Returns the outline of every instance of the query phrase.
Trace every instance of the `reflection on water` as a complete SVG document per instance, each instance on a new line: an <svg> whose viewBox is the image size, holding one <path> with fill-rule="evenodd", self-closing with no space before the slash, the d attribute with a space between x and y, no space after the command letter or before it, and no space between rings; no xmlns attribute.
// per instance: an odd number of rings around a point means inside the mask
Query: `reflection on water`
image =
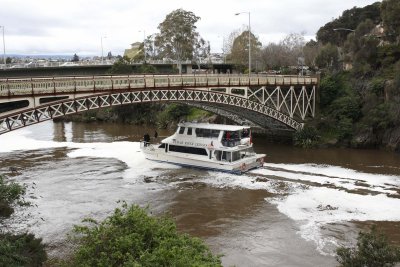
<svg viewBox="0 0 400 267"><path fill-rule="evenodd" d="M224 266L335 266L334 251L338 244L353 242L359 230L374 221L387 221L378 224L390 235L391 241L400 243L399 229L400 215L400 182L399 155L382 151L339 149L314 149L306 150L268 143L261 137L254 138L256 151L268 154L266 167L241 176L200 170L181 168L171 165L152 162L145 159L140 151L138 142L145 133L154 134L154 128L104 123L58 123L46 122L0 136L0 173L7 173L10 165L17 168L20 173L13 178L29 185L30 200L36 205L24 211L30 215L21 221L23 211L19 212L8 222L8 227L24 229L28 223L30 229L49 243L50 255L61 254L65 249L64 243L66 233L84 217L91 216L100 219L108 215L117 205L118 199L145 206L149 204L154 213L168 213L175 217L179 230L205 239L215 252L224 254L223 261ZM158 130L159 139L172 133L168 130Z"/></svg>

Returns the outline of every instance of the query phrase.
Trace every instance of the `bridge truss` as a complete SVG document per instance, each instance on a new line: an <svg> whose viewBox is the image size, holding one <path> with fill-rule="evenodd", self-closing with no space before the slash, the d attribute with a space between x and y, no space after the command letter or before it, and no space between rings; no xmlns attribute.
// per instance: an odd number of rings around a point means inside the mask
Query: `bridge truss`
<svg viewBox="0 0 400 267"><path fill-rule="evenodd" d="M315 98L318 79L310 77L284 76L253 76L229 75L191 75L155 76L109 76L87 77L59 77L27 79L12 79L0 80L0 108L0 134L4 133L40 122L67 115L105 107L151 102L178 102L188 104L220 107L227 111L234 110L245 118L250 114L256 114L260 117L271 118L292 129L297 130L301 129L305 118L315 116ZM26 106L15 109L4 109L11 106L18 101L25 101Z"/></svg>

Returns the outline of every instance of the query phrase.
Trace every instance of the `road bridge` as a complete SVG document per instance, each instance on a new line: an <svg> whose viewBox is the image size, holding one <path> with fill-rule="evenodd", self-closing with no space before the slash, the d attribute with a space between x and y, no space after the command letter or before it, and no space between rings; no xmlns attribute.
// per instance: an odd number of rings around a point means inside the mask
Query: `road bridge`
<svg viewBox="0 0 400 267"><path fill-rule="evenodd" d="M201 108L233 114L238 118L246 119L264 128L279 127L292 130L301 130L307 117L315 117L316 96L319 81L317 77L303 76L261 75L239 75L231 74L195 75L139 75L52 77L0 79L0 134L55 118L94 109L123 105L154 102L175 102L195 105Z"/></svg>

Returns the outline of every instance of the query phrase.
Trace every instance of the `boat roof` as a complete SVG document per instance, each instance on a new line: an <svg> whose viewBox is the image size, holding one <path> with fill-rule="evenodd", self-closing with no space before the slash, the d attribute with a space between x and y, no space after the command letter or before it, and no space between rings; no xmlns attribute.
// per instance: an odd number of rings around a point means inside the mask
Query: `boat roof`
<svg viewBox="0 0 400 267"><path fill-rule="evenodd" d="M184 123L179 123L178 126L188 127L205 129L220 130L233 131L237 131L245 129L250 129L250 126L239 125L235 125L217 124L204 123L186 122L182 122Z"/></svg>

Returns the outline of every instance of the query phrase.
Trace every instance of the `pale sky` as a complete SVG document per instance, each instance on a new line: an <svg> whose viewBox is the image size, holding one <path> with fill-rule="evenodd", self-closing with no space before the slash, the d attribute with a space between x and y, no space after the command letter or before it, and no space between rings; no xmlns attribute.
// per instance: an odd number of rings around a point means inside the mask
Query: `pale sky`
<svg viewBox="0 0 400 267"><path fill-rule="evenodd" d="M379 0L222 0L217 1L205 0L148 0L144 1L126 0L0 0L0 25L4 26L6 54L61 54L72 55L76 52L79 56L90 55L101 55L101 40L103 36L104 55L109 51L114 55L123 54L124 49L129 48L131 43L143 40L143 31L148 35L158 32L157 26L165 19L166 15L176 9L182 8L187 11L191 11L201 18L196 25L199 33L206 40L210 41L212 52L222 52L223 38L228 36L232 31L247 27L248 23L248 14L242 14L238 16L233 15L239 12L251 12L251 31L258 36L263 45L273 42L279 42L287 34L305 32L306 40L315 39L315 35L318 29L331 20L340 16L344 10L354 7L363 7ZM3 51L2 29L0 29L0 41L1 55Z"/></svg>

